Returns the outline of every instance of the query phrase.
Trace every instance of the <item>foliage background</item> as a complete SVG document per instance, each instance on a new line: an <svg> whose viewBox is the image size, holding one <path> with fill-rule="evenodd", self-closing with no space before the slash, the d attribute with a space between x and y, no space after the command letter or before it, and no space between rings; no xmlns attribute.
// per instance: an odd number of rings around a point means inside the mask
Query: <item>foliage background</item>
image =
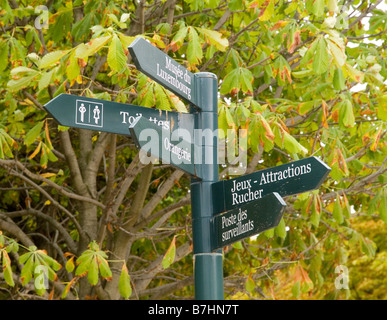
<svg viewBox="0 0 387 320"><path fill-rule="evenodd" d="M126 48L136 36L142 36L194 72L205 71L216 73L219 80L219 127L233 133L226 138L238 140L238 128L248 129L248 150L238 156L247 155L246 173L313 155L319 157L332 168L330 176L318 190L285 199L288 205L278 227L224 249L225 299L386 299L386 248L384 239L387 233L386 144L387 97L386 42L387 16L383 0L306 0L245 0L57 1L0 1L0 264L0 299L192 299L193 291L189 177L167 165L142 165L130 137L62 127L44 112L43 105L62 92L169 110L185 111L187 107L172 94L137 71ZM349 289L335 290L335 267L345 265L349 271ZM222 178L228 179L234 166L230 161L220 168ZM48 269L49 285L39 287L42 277L40 265Z"/></svg>

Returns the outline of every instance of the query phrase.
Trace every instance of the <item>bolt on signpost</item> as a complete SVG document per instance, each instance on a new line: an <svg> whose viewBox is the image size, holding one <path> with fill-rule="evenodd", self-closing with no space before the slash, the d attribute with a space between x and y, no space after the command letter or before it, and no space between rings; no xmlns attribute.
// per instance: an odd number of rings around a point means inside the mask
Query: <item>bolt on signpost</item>
<svg viewBox="0 0 387 320"><path fill-rule="evenodd" d="M164 161L191 175L191 196L194 266L195 298L199 300L224 300L223 277L223 262L222 247L278 226L286 205L282 197L317 189L326 178L331 169L323 162L314 156L228 180L219 181L218 162L218 146L217 79L214 74L203 72L193 74L142 38L137 38L128 48L137 69L171 91L190 104L190 113L170 112L91 98L62 94L47 103L44 107L59 123L65 126L129 135L140 149L155 157Z"/></svg>

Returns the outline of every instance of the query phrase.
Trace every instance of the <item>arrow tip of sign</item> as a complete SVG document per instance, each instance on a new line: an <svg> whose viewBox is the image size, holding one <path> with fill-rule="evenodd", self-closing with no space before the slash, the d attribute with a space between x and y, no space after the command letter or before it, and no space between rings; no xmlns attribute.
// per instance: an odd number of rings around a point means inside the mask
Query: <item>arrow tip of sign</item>
<svg viewBox="0 0 387 320"><path fill-rule="evenodd" d="M286 206L286 203L283 199L279 194L280 193L274 192L273 193L273 194L277 199L279 203L283 206Z"/></svg>
<svg viewBox="0 0 387 320"><path fill-rule="evenodd" d="M324 162L319 158L315 156L312 157L317 161L323 166L327 169L326 170L330 172L331 170L331 168Z"/></svg>

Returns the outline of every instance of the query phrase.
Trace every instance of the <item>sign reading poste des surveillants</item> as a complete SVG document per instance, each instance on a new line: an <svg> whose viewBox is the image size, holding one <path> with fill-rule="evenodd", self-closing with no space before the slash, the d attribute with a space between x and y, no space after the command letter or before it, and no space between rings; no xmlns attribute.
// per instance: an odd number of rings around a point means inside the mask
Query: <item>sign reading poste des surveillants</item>
<svg viewBox="0 0 387 320"><path fill-rule="evenodd" d="M280 195L274 192L259 199L237 207L225 213L221 214L215 216L212 221L214 233L213 250L215 250L240 240L257 234L277 226L281 219L286 204Z"/></svg>

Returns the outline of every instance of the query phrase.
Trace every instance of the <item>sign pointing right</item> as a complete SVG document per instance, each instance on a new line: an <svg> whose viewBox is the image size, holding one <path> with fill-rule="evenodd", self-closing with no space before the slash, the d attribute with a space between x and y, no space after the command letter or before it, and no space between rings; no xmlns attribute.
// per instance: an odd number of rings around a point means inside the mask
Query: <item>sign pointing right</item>
<svg viewBox="0 0 387 320"><path fill-rule="evenodd" d="M214 251L227 245L262 232L275 227L279 224L286 204L279 194L274 192L262 198L233 209L223 214L217 215L213 218L212 223L215 236L212 242Z"/></svg>
<svg viewBox="0 0 387 320"><path fill-rule="evenodd" d="M331 170L326 164L316 157L309 157L304 159L262 170L229 180L224 180L213 183L212 188L214 196L219 201L214 201L214 214L224 212L232 209L236 207L261 198L266 195L271 193L276 192L282 197L296 194L316 189L322 184Z"/></svg>

